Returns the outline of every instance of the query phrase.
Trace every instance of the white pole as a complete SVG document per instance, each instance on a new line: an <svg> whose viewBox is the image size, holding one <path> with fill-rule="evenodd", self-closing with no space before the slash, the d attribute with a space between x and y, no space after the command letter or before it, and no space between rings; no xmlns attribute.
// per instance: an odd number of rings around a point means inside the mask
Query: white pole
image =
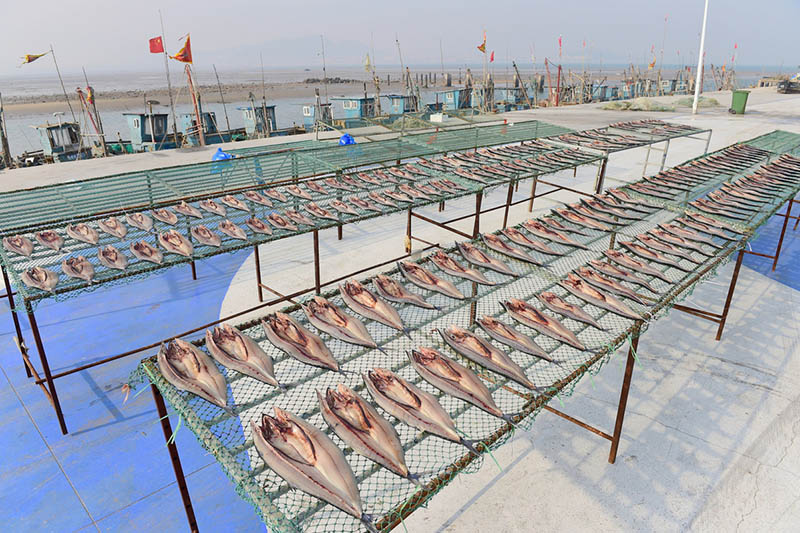
<svg viewBox="0 0 800 533"><path fill-rule="evenodd" d="M697 114L698 103L700 94L703 74L702 71L703 64L704 46L706 33L706 29L708 10L708 6L709 0L705 0L705 5L702 29L698 62L697 73L693 106L693 114Z"/></svg>

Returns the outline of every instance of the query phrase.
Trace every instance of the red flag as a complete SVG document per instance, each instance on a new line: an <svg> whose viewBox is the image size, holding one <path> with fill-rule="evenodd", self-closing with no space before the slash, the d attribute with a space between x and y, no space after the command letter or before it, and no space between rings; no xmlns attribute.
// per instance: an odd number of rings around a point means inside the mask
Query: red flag
<svg viewBox="0 0 800 533"><path fill-rule="evenodd" d="M584 39L582 43L582 47L585 48L586 48L586 40Z"/></svg>
<svg viewBox="0 0 800 533"><path fill-rule="evenodd" d="M493 50L490 55L490 57L489 62L493 62L494 60L495 53Z"/></svg>
<svg viewBox="0 0 800 533"><path fill-rule="evenodd" d="M738 49L738 43L735 43L734 48L734 49Z"/></svg>
<svg viewBox="0 0 800 533"><path fill-rule="evenodd" d="M193 63L191 50L190 37L187 33L185 42L183 47L174 55L169 57L178 61L186 63Z"/></svg>
<svg viewBox="0 0 800 533"><path fill-rule="evenodd" d="M149 45L150 53L163 53L164 51L162 36L159 36L154 38L149 39Z"/></svg>

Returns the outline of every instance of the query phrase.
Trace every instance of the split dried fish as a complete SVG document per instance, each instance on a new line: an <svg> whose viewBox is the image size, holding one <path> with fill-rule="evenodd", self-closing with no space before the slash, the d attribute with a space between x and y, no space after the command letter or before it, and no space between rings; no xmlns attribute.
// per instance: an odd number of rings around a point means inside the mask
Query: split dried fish
<svg viewBox="0 0 800 533"><path fill-rule="evenodd" d="M319 206L313 202L309 202L303 207L312 215L321 218L334 220L335 221L339 221L338 217L329 211Z"/></svg>
<svg viewBox="0 0 800 533"><path fill-rule="evenodd" d="M519 332L512 327L488 315L483 316L483 317L476 319L476 323L490 336L494 339L514 349L550 362L555 362L541 347L536 344L532 338Z"/></svg>
<svg viewBox="0 0 800 533"><path fill-rule="evenodd" d="M66 228L66 232L68 236L79 241L94 245L99 241L99 235L97 231L84 223L79 223L74 225L68 225Z"/></svg>
<svg viewBox="0 0 800 533"><path fill-rule="evenodd" d="M568 329L559 321L554 318L544 314L526 302L516 299L512 299L500 303L513 319L545 335L570 345L582 351L587 348L580 342L573 332Z"/></svg>
<svg viewBox="0 0 800 533"><path fill-rule="evenodd" d="M462 256L469 262L476 265L482 266L503 274L516 277L517 275L510 267L497 259L486 254L471 244L466 242L459 242L457 246Z"/></svg>
<svg viewBox="0 0 800 533"><path fill-rule="evenodd" d="M283 229L289 231L297 231L298 227L287 220L283 217L277 213L273 212L267 216L267 222L268 222L277 229Z"/></svg>
<svg viewBox="0 0 800 533"><path fill-rule="evenodd" d="M410 351L409 358L412 365L420 376L430 384L448 394L471 404L494 416L508 420L511 419L501 411L494 401L486 385L470 370L464 366L446 357L436 350L424 347Z"/></svg>
<svg viewBox="0 0 800 533"><path fill-rule="evenodd" d="M584 249L589 249L586 246L568 237L559 231L548 228L543 224L536 220L529 220L523 223L523 227L532 234L552 241L557 243L576 247Z"/></svg>
<svg viewBox="0 0 800 533"><path fill-rule="evenodd" d="M263 234L271 235L273 232L269 225L268 225L261 220L255 217L252 217L245 220L245 223L253 232Z"/></svg>
<svg viewBox="0 0 800 533"><path fill-rule="evenodd" d="M153 217L160 221L169 225L175 225L178 221L177 217L173 211L168 208L164 208L162 209L155 209L151 211Z"/></svg>
<svg viewBox="0 0 800 533"><path fill-rule="evenodd" d="M324 393L316 390L322 416L326 422L341 439L357 453L369 459L396 474L417 483L416 476L411 475L405 461L404 451L398 435L393 426L378 413L376 409L351 389L342 384L338 384L335 390L328 387Z"/></svg>
<svg viewBox="0 0 800 533"><path fill-rule="evenodd" d="M319 194L328 194L328 191L321 185L316 181L311 181L305 182L305 186L310 190Z"/></svg>
<svg viewBox="0 0 800 533"><path fill-rule="evenodd" d="M93 265L83 256L77 256L64 259L61 264L62 271L68 276L73 278L80 279L89 282L91 282L95 274Z"/></svg>
<svg viewBox="0 0 800 533"><path fill-rule="evenodd" d="M226 367L276 387L282 388L275 375L274 370L273 360L252 338L243 334L237 329L227 324L206 330L205 334L206 344L212 357Z"/></svg>
<svg viewBox="0 0 800 533"><path fill-rule="evenodd" d="M378 275L373 280L374 287L380 296L390 301L397 303L405 303L428 309L433 309L436 307L427 302L422 296L409 291L401 284L392 278L384 275Z"/></svg>
<svg viewBox="0 0 800 533"><path fill-rule="evenodd" d="M120 270L125 270L128 265L128 258L113 246L108 245L98 250L98 261L108 268Z"/></svg>
<svg viewBox="0 0 800 533"><path fill-rule="evenodd" d="M218 247L221 246L221 241L220 236L210 230L204 225L198 225L192 227L190 230L191 235L201 244L214 247Z"/></svg>
<svg viewBox="0 0 800 533"><path fill-rule="evenodd" d="M643 305L645 304L641 297L632 290L624 286L612 279L606 278L593 270L585 266L582 266L574 271L583 280L599 289L606 290L611 292L631 299Z"/></svg>
<svg viewBox="0 0 800 533"><path fill-rule="evenodd" d="M247 241L247 236L243 229L229 220L227 219L222 221L218 225L218 230L224 234L232 238Z"/></svg>
<svg viewBox="0 0 800 533"><path fill-rule="evenodd" d="M224 204L234 209L246 212L249 212L249 207L240 200L232 195L225 195L219 200Z"/></svg>
<svg viewBox="0 0 800 533"><path fill-rule="evenodd" d="M352 202L356 207L362 209L382 213L382 211L380 207L364 198L360 198L355 196L351 196L348 201Z"/></svg>
<svg viewBox="0 0 800 533"><path fill-rule="evenodd" d="M344 313L341 309L334 305L328 300L320 296L316 296L301 306L311 324L318 329L327 333L333 337L354 344L376 349L377 345L370 335L363 323L357 319Z"/></svg>
<svg viewBox="0 0 800 533"><path fill-rule="evenodd" d="M289 315L279 312L266 316L261 322L269 341L277 347L303 363L310 365L329 369L338 372L340 371L338 362L334 358L332 353L319 336L305 328Z"/></svg>
<svg viewBox="0 0 800 533"><path fill-rule="evenodd" d="M669 283L673 283L662 272L639 260L629 256L617 250L604 250L604 255L610 260L622 266L646 275L651 275Z"/></svg>
<svg viewBox="0 0 800 533"><path fill-rule="evenodd" d="M153 227L153 220L147 215L143 213L130 213L126 215L126 222L132 226L147 232L151 231Z"/></svg>
<svg viewBox="0 0 800 533"><path fill-rule="evenodd" d="M42 245L55 251L59 251L64 245L64 239L59 234L52 230L45 230L38 232L35 236L36 240Z"/></svg>
<svg viewBox="0 0 800 533"><path fill-rule="evenodd" d="M287 209L283 212L288 218L297 224L307 225L312 227L316 224L309 218L298 211L293 209Z"/></svg>
<svg viewBox="0 0 800 533"><path fill-rule="evenodd" d="M100 229L107 233L120 239L124 239L127 234L127 228L115 217L111 217L104 220L98 220L97 222Z"/></svg>
<svg viewBox="0 0 800 533"><path fill-rule="evenodd" d="M401 261L397 263L401 272L408 281L424 289L435 291L455 299L464 299L465 297L450 281L439 278L426 269L414 263L405 261Z"/></svg>
<svg viewBox="0 0 800 533"><path fill-rule="evenodd" d="M181 255L188 257L191 257L193 253L193 245L182 235L174 230L169 230L159 234L158 237L159 243L163 246L166 251Z"/></svg>
<svg viewBox="0 0 800 533"><path fill-rule="evenodd" d="M643 320L642 316L632 310L626 305L611 295L602 292L596 289L578 277L570 273L565 280L562 280L559 284L574 295L593 305L606 309L621 316L635 320Z"/></svg>
<svg viewBox="0 0 800 533"><path fill-rule="evenodd" d="M644 234L638 234L636 237L641 243L650 249L664 253L667 253L689 261L693 263L700 264L702 261L693 257L688 253L683 251L672 245L654 238L651 236Z"/></svg>
<svg viewBox="0 0 800 533"><path fill-rule="evenodd" d="M373 200L379 204L394 208L398 206L396 203L388 199L377 192L373 191L373 192L368 193L368 197Z"/></svg>
<svg viewBox="0 0 800 533"><path fill-rule="evenodd" d="M599 330L603 331L607 330L594 319L594 318L579 307L568 302L551 291L547 291L536 295L537 299L547 308L554 312L571 319L588 324Z"/></svg>
<svg viewBox="0 0 800 533"><path fill-rule="evenodd" d="M597 222L583 215L564 208L556 208L554 211L568 221L585 227L602 231L609 231L612 229L603 223Z"/></svg>
<svg viewBox="0 0 800 533"><path fill-rule="evenodd" d="M177 205L174 206L175 211L186 216L190 216L196 218L203 218L202 213L197 209L186 202L182 201ZM202 201L199 205L203 206ZM211 211L212 213L215 211Z"/></svg>
<svg viewBox="0 0 800 533"><path fill-rule="evenodd" d="M489 248L498 252L515 258L527 262L537 265L542 265L542 263L519 248L508 243L496 235L492 234L482 234L481 237L485 245Z"/></svg>
<svg viewBox="0 0 800 533"><path fill-rule="evenodd" d="M264 194L280 202L287 202L288 198L282 193L277 189L272 188L264 190Z"/></svg>
<svg viewBox="0 0 800 533"><path fill-rule="evenodd" d="M243 194L245 198L249 200L258 204L263 205L267 207L272 207L273 205L272 201L268 198L256 191L244 191Z"/></svg>
<svg viewBox="0 0 800 533"><path fill-rule="evenodd" d="M604 274L615 278L642 286L653 293L658 294L658 291L654 288L645 280L635 275L612 264L596 260L590 260L590 263L595 269Z"/></svg>
<svg viewBox="0 0 800 533"><path fill-rule="evenodd" d="M33 253L34 245L27 237L18 235L16 236L10 236L2 238L2 243L4 248L9 251L20 255L28 257Z"/></svg>
<svg viewBox="0 0 800 533"><path fill-rule="evenodd" d="M357 518L374 530L369 519L363 512L363 508L355 477L343 454L328 436L311 424L294 415L275 406L275 417L263 414L260 423L251 420L250 425L256 449L269 467L290 485L332 505Z"/></svg>
<svg viewBox="0 0 800 533"><path fill-rule="evenodd" d="M137 259L152 262L157 264L161 264L163 260L163 255L161 251L155 248L145 241L142 240L130 243L130 250Z"/></svg>
<svg viewBox="0 0 800 533"><path fill-rule="evenodd" d="M166 380L178 389L192 393L220 407L227 409L227 385L223 376L210 357L192 344L180 339L176 339L166 344L162 344L157 356L157 360L160 371Z"/></svg>
<svg viewBox="0 0 800 533"><path fill-rule="evenodd" d="M412 198L401 192L389 190L385 190L384 193L385 195L394 200L406 203L411 203L413 202Z"/></svg>
<svg viewBox="0 0 800 533"><path fill-rule="evenodd" d="M527 377L521 367L510 358L507 354L500 350L484 339L465 329L452 325L443 330L437 330L443 339L453 350L481 366L508 378L529 389L534 390L539 390Z"/></svg>
<svg viewBox="0 0 800 533"><path fill-rule="evenodd" d="M659 253L649 249L637 243L630 241L632 242L619 241L619 244L624 247L637 256L684 271L688 272L691 270L682 266L675 261Z"/></svg>
<svg viewBox="0 0 800 533"><path fill-rule="evenodd" d="M39 267L32 267L21 274L21 279L25 285L45 291L52 292L59 280L58 274L46 269Z"/></svg>
<svg viewBox="0 0 800 533"><path fill-rule="evenodd" d="M541 253L552 255L563 255L563 253L554 250L542 242L537 240L531 239L521 232L514 228L507 228L500 231L504 234L504 235L517 244L528 247Z"/></svg>
<svg viewBox="0 0 800 533"><path fill-rule="evenodd" d="M306 200L310 200L313 198L307 192L301 189L296 185L290 185L286 187L288 193L299 198L308 199Z"/></svg>
<svg viewBox="0 0 800 533"><path fill-rule="evenodd" d="M332 208L340 212L340 213L354 215L358 215L358 212L354 210L351 206L339 200L334 199L329 204Z"/></svg>
<svg viewBox="0 0 800 533"><path fill-rule="evenodd" d="M379 322L395 329L406 331L402 321L397 311L391 306L381 300L359 282L355 280L350 280L339 285L340 293L343 300L353 311L365 317Z"/></svg>
<svg viewBox="0 0 800 533"><path fill-rule="evenodd" d="M467 268L456 262L451 256L440 250L438 250L430 255L430 260L446 273L458 277L486 285L494 285L494 283L488 280L481 272L474 269Z"/></svg>
<svg viewBox="0 0 800 533"><path fill-rule="evenodd" d="M226 216L227 211L224 206L217 204L214 200L210 199L201 200L198 205L203 209L213 214L220 216Z"/></svg>

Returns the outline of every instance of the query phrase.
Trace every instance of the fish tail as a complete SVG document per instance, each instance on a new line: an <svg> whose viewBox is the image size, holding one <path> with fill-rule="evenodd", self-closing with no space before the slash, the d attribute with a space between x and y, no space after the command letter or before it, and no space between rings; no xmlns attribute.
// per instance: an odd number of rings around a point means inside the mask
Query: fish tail
<svg viewBox="0 0 800 533"><path fill-rule="evenodd" d="M360 519L370 533L379 533L375 526L373 522L374 516L364 513Z"/></svg>
<svg viewBox="0 0 800 533"><path fill-rule="evenodd" d="M288 390L288 386L287 385L282 383L278 383L278 386L279 390L284 391Z"/></svg>
<svg viewBox="0 0 800 533"><path fill-rule="evenodd" d="M410 339L412 339L410 333L412 330L412 329L407 327L403 327L402 332L403 330L403 334L407 336Z"/></svg>
<svg viewBox="0 0 800 533"><path fill-rule="evenodd" d="M480 452L475 448L475 443L478 441L470 440L469 440L462 438L460 442L463 445L468 448L471 452L477 456L480 456Z"/></svg>
<svg viewBox="0 0 800 533"><path fill-rule="evenodd" d="M415 485L421 488L424 486L420 480L421 474L419 473L415 474L409 473L406 477L406 479Z"/></svg>
<svg viewBox="0 0 800 533"><path fill-rule="evenodd" d="M342 368L339 368L338 373L343 374L341 375L346 376L349 374L354 374L358 375L360 373L359 372L351 370L347 370Z"/></svg>

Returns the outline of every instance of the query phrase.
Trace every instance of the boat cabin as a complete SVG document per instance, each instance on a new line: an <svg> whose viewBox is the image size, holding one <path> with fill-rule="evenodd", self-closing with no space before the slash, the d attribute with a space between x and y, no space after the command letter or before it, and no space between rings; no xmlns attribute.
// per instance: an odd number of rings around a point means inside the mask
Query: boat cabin
<svg viewBox="0 0 800 533"><path fill-rule="evenodd" d="M132 151L137 152L142 152L176 148L174 137L169 133L169 115L166 113L123 113L129 127Z"/></svg>
<svg viewBox="0 0 800 533"><path fill-rule="evenodd" d="M417 97L414 95L403 95L391 94L389 95L384 95L389 101L389 105L388 109L389 115L401 115L403 114L417 111L418 106Z"/></svg>
<svg viewBox="0 0 800 533"><path fill-rule="evenodd" d="M471 104L472 94L472 88L455 88L442 91L436 91L436 103L442 102L442 110L449 111L469 108Z"/></svg>
<svg viewBox="0 0 800 533"><path fill-rule="evenodd" d="M316 115L317 107L315 104L310 104L302 106L303 124L307 131L310 131L314 129L317 119ZM332 116L331 103L319 104L320 112L319 120L326 124L332 124Z"/></svg>
<svg viewBox="0 0 800 533"><path fill-rule="evenodd" d="M343 116L344 119L354 119L371 118L376 116L375 97L334 97L330 100L342 102Z"/></svg>
<svg viewBox="0 0 800 533"><path fill-rule="evenodd" d="M252 106L237 107L242 112L245 126L245 132L248 137L264 137L269 135L277 130L276 116L275 111L275 105L259 106L254 107Z"/></svg>
<svg viewBox="0 0 800 533"><path fill-rule="evenodd" d="M73 122L64 122L56 124L47 124L33 127L37 130L45 159L46 158L58 162L70 161L89 158L91 154L90 146L82 146L81 139L80 128L78 124Z"/></svg>

